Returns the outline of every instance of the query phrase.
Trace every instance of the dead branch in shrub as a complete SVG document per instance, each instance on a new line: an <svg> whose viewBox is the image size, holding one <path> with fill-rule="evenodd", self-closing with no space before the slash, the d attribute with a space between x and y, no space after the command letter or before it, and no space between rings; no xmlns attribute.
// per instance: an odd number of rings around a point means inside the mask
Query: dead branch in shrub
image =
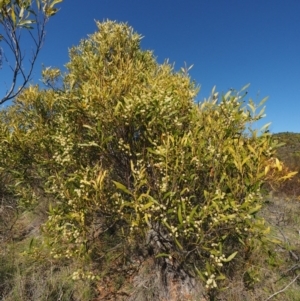
<svg viewBox="0 0 300 301"><path fill-rule="evenodd" d="M271 300L273 297L283 292L291 285L300 277L300 274L298 275L286 286L282 289L269 296L268 298L263 301L266 301Z"/></svg>

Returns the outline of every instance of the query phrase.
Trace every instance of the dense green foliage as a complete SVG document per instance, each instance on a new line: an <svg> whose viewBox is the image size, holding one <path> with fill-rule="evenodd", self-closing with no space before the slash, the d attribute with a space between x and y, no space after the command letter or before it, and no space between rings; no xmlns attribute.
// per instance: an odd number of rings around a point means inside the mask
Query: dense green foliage
<svg viewBox="0 0 300 301"><path fill-rule="evenodd" d="M255 217L263 203L262 185L266 182L277 182L292 175L286 173L280 161L274 157L276 146L266 128L260 131L251 129L251 125L263 116L263 110L256 114L256 105L251 101L244 107L244 99L240 93L234 94L230 92L220 97L213 91L210 98L198 104L194 102L198 89L190 79L185 68L178 73L167 63L159 65L150 51L140 49L140 37L128 25L109 22L97 23L99 30L70 51L70 62L66 65L68 72L62 76L57 69L44 69L44 80L51 88L45 90L35 86L29 87L17 98L12 106L1 112L0 142L0 175L8 193L16 196L21 207L27 210L43 202L49 205L49 215L42 228L42 236L37 243L31 242L29 253L40 258L51 256L55 260L77 261L83 263L72 279L93 278L98 274L91 268L94 259L100 257L106 233L113 233L116 245L120 243L139 247L144 250L144 257L152 254L198 275L205 281L208 289L217 287L217 281L225 279L229 266L236 256L245 257L257 242L265 238L267 229L262 219Z"/></svg>

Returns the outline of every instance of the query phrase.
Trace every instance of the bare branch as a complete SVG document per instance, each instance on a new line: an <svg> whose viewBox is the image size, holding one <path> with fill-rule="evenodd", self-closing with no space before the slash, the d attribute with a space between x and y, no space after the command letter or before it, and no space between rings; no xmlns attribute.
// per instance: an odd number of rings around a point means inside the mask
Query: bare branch
<svg viewBox="0 0 300 301"><path fill-rule="evenodd" d="M46 24L49 18L54 15L58 10L53 6L63 1L61 0L55 0L51 1L41 0L37 0L37 7L33 7L32 3L29 4L24 2L11 0L9 3L0 4L0 23L3 29L3 34L0 35L0 40L8 46L8 50L13 55L14 64L10 64L8 59L1 47L1 54L8 66L12 72L10 84L4 96L0 98L0 105L14 98L23 90L30 80L36 60L44 42ZM27 60L28 65L26 69L24 65L25 59L25 51L21 44L21 33L27 32L32 42L32 54L31 58ZM18 78L21 78L21 85L16 89Z"/></svg>
<svg viewBox="0 0 300 301"><path fill-rule="evenodd" d="M270 300L277 295L283 292L291 285L300 277L300 274L296 276L287 286L280 290L276 292L270 296L266 299L264 300L266 301Z"/></svg>

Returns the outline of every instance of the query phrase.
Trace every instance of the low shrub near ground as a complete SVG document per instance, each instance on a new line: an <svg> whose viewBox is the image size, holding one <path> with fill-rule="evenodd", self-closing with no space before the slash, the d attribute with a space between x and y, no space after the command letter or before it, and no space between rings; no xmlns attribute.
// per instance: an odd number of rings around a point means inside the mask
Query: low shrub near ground
<svg viewBox="0 0 300 301"><path fill-rule="evenodd" d="M245 107L243 93L228 92L220 97L214 90L208 99L198 103L194 102L198 89L189 77L185 68L177 73L169 63L158 64L151 51L145 51L140 48L141 37L127 25L109 21L98 24L98 31L70 50L70 62L66 65L68 72L62 76L57 69L45 69L43 74L47 89L31 86L16 99L13 105L1 112L0 171L10 194L14 195L23 210L31 210L41 203L49 204L48 217L42 226L41 243L31 243L28 255L40 258L45 257L80 266L72 275L73 280L87 279L94 280L101 276L101 272L95 268L95 263L101 265L109 250L121 249L113 261L128 257L128 251L138 247L144 257L154 255L164 264L168 264L202 279L208 290L217 288L233 270L235 257L246 258L257 242L265 239L268 230L263 220L255 215L262 208L264 192L261 188L264 183L276 183L293 176L274 155L277 145L265 128L261 130L254 130L251 125L263 117L263 110L256 114L257 106L250 100Z"/></svg>
<svg viewBox="0 0 300 301"><path fill-rule="evenodd" d="M281 145L277 151L278 158L284 162L286 166L290 169L298 172L296 175L287 181L286 181L275 190L275 195L279 195L283 197L287 197L291 199L296 199L300 200L299 198L300 192L300 160L299 161L300 155L300 137L299 133L291 133L287 132L285 133L281 133L273 134L273 139L278 141Z"/></svg>

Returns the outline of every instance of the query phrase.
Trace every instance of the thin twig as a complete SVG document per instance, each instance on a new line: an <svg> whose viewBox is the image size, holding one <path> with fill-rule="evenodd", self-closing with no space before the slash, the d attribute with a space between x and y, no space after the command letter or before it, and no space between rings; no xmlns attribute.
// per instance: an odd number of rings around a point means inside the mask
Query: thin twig
<svg viewBox="0 0 300 301"><path fill-rule="evenodd" d="M298 269L300 269L300 265L298 264L297 264L293 266L283 273L282 272L282 276L277 280L276 281L275 283L279 282L279 281L285 277L286 277L289 272L296 271Z"/></svg>
<svg viewBox="0 0 300 301"><path fill-rule="evenodd" d="M280 290L276 292L270 296L266 299L264 300L266 301L270 300L270 299L279 294L283 292L292 284L300 277L300 274L296 276L287 286Z"/></svg>
<svg viewBox="0 0 300 301"><path fill-rule="evenodd" d="M287 275L289 272L294 271L298 269L300 269L300 265L298 264L296 264L290 268L285 272L284 271L284 275Z"/></svg>
<svg viewBox="0 0 300 301"><path fill-rule="evenodd" d="M28 32L35 45L34 49L32 51L32 57L29 61L29 70L25 72L25 67L22 65L25 60L25 52L21 48L21 39L20 28L16 28L12 19L8 14L6 17L6 22L3 24L5 35L3 35L2 39L6 44L9 48L14 58L15 64L14 68L10 63L4 53L5 60L12 71L12 81L11 85L6 92L2 99L0 97L0 105L12 99L19 95L22 90L23 90L30 80L36 60L41 49L44 41L45 35L45 29L48 18L45 14L41 14L43 15L35 16L35 21L36 25L33 33L32 31L28 30ZM20 86L17 91L16 88L18 77L21 77L22 81Z"/></svg>
<svg viewBox="0 0 300 301"><path fill-rule="evenodd" d="M299 261L299 257L291 250L288 250L289 253L294 260ZM281 229L280 228L276 226L279 231L283 237L285 241L289 246L290 244L288 240Z"/></svg>

